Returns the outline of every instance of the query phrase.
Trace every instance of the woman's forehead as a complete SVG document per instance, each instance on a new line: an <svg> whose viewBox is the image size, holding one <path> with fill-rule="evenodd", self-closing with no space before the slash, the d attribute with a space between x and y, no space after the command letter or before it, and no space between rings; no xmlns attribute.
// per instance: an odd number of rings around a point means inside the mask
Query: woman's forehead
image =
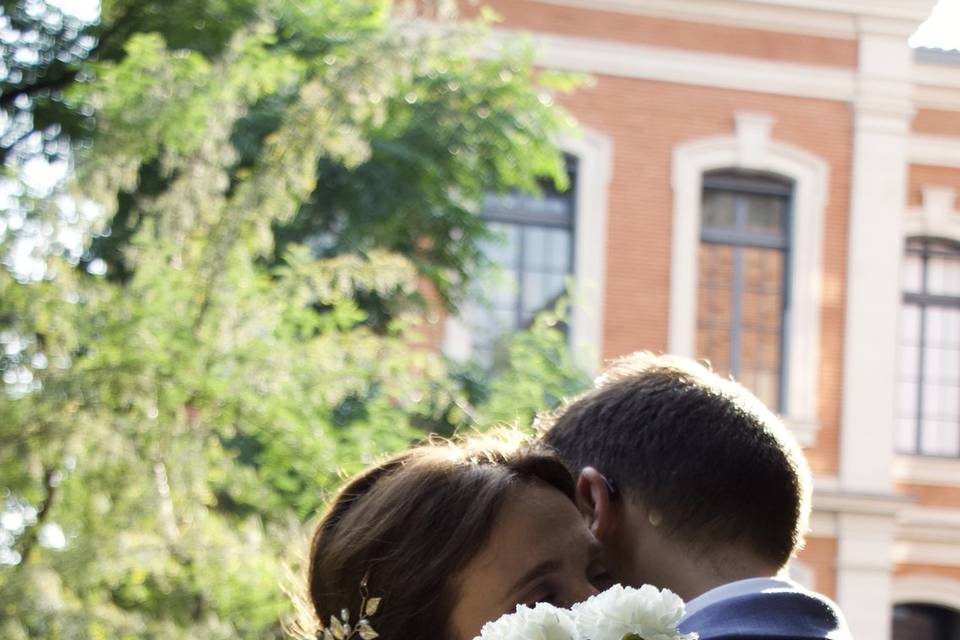
<svg viewBox="0 0 960 640"><path fill-rule="evenodd" d="M512 488L501 508L488 540L475 560L474 566L497 565L500 572L517 573L520 568L551 560L551 556L559 554L567 555L588 547L594 540L572 501L556 489L537 483L525 484Z"/></svg>

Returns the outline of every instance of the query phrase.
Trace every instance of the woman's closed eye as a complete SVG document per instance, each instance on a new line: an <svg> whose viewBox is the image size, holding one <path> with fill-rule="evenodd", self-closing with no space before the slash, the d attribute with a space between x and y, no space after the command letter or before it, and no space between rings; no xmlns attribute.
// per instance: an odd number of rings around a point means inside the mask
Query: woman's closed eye
<svg viewBox="0 0 960 640"><path fill-rule="evenodd" d="M531 607L539 603L547 603L556 606L562 606L560 594L556 586L549 581L545 581L534 585L524 595L519 603Z"/></svg>
<svg viewBox="0 0 960 640"><path fill-rule="evenodd" d="M588 578L593 587L599 591L603 591L612 587L615 583L613 576L604 568L594 571Z"/></svg>

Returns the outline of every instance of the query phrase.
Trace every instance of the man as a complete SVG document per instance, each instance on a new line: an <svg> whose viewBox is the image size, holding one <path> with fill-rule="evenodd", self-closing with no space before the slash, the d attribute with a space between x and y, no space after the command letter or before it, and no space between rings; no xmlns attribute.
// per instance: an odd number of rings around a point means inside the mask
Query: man
<svg viewBox="0 0 960 640"><path fill-rule="evenodd" d="M809 516L810 480L806 461L794 438L761 402L739 385L688 359L638 353L615 362L597 381L596 387L546 421L543 438L578 476L577 502L596 537L604 546L615 578L626 585L652 584L670 589L689 602L681 630L698 632L702 640L717 638L774 638L850 640L842 615L834 603L783 577L787 563L802 544Z"/></svg>

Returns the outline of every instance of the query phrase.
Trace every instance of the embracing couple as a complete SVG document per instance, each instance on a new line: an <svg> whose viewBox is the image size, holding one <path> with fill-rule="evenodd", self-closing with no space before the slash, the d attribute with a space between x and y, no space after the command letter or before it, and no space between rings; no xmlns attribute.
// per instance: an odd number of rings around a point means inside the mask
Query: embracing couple
<svg viewBox="0 0 960 640"><path fill-rule="evenodd" d="M637 353L612 364L589 391L544 422L539 442L519 444L505 436L429 444L406 451L370 468L344 486L317 527L311 546L307 589L310 610L316 620L367 615L382 640L472 640L485 624L523 605L548 602L563 608L582 601L617 583L635 587L650 584L673 591L688 603L679 630L698 633L702 640L717 638L850 639L842 616L835 604L784 577L786 564L802 544L809 514L810 476L802 451L777 418L744 388L687 359Z"/></svg>

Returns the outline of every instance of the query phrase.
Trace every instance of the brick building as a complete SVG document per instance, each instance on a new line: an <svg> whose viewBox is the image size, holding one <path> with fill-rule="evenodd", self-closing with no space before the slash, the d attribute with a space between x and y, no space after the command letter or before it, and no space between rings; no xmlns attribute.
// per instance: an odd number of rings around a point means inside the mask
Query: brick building
<svg viewBox="0 0 960 640"><path fill-rule="evenodd" d="M485 304L446 324L446 349L454 355L497 358L497 340L556 297L571 273L579 299L570 326L571 342L589 365L641 348L709 358L721 371L731 372L779 411L805 447L816 478L812 535L793 569L795 577L838 600L860 639L960 637L960 607L960 210L960 53L910 49L907 39L932 9L933 0L486 0L504 19L498 31L531 33L543 67L587 72L593 84L558 100L579 119L585 134L565 142L575 187L569 193L491 200L486 214L507 240L490 251L519 286L495 288Z"/></svg>

